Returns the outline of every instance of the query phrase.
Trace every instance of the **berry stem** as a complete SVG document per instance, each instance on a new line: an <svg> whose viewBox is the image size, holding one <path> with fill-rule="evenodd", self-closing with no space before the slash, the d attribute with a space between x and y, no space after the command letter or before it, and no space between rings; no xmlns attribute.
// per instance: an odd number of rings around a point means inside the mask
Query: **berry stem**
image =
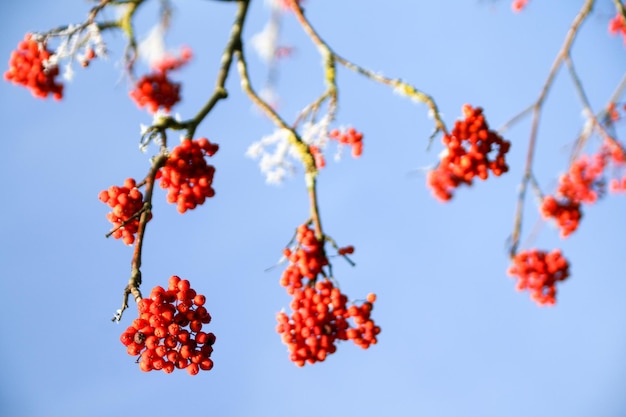
<svg viewBox="0 0 626 417"><path fill-rule="evenodd" d="M261 109L270 119L275 125L289 132L288 139L290 143L298 153L305 168L307 179L307 188L310 188L309 181L314 188L315 178L318 172L315 162L315 159L309 147L300 137L294 129L290 127L272 107L264 100L260 97L252 87L247 68L247 63L240 43L235 49L235 54L237 58L237 66L241 81L242 88L249 97L251 101Z"/></svg>
<svg viewBox="0 0 626 417"><path fill-rule="evenodd" d="M230 71L233 58L235 51L241 49L241 35L248 10L249 0L237 0L238 4L238 9L232 27L230 36L223 51L221 59L221 64L218 73L213 94L193 118L182 122L175 119L169 116L161 118L152 126L147 130L145 135L151 140L151 134L155 132L163 131L167 129L178 130L187 130L186 136L190 138L194 137L197 128L219 101L228 98L228 93L225 86ZM142 144L146 144L144 140L142 138Z"/></svg>
<svg viewBox="0 0 626 417"><path fill-rule="evenodd" d="M120 322L123 313L128 307L128 297L132 294L136 303L143 298L139 288L141 284L141 270L140 272L143 242L148 221L149 221L152 207L152 197L156 176L158 172L168 159L168 153L162 152L155 159L145 181L146 187L144 198L144 204L142 210L140 211L139 224L136 236L134 251L131 263L131 275L127 285L124 290L122 307L117 313L112 320Z"/></svg>
<svg viewBox="0 0 626 417"><path fill-rule="evenodd" d="M574 19L566 35L564 42L555 59L549 72L546 80L536 101L528 108L513 119L519 120L519 117L529 111L532 111L533 117L524 172L520 186L516 207L513 230L511 237L511 247L509 255L512 258L516 255L519 244L522 224L523 210L527 187L532 177L532 166L539 123L543 104L552 85L558 71L562 64L569 58L572 45L579 30L581 25L590 13L596 0L586 0L583 6ZM510 122L504 125L510 125Z"/></svg>
<svg viewBox="0 0 626 417"><path fill-rule="evenodd" d="M317 195L316 188L317 190L317 183L315 175L309 175L307 172L306 176L307 188L309 196L311 213L311 220L312 220L316 238L321 242L324 240L324 237L319 210Z"/></svg>
<svg viewBox="0 0 626 417"><path fill-rule="evenodd" d="M324 57L325 67L325 78L330 87L336 90L335 79L335 63L339 63L348 69L366 77L373 81L392 87L396 91L417 101L425 103L429 107L435 122L435 131L429 139L429 145L432 141L438 132L442 132L447 135L447 130L434 99L429 95L408 84L405 83L399 79L394 79L386 77L358 65L344 58L333 51L330 47L320 36L309 21L305 16L303 11L297 0L289 0L291 4L291 8L302 27L305 32L316 46Z"/></svg>

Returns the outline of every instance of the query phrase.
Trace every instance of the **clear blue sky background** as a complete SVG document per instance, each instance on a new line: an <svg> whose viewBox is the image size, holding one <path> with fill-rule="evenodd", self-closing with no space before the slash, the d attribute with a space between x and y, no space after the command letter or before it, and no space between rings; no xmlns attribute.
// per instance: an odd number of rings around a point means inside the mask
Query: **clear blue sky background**
<svg viewBox="0 0 626 417"><path fill-rule="evenodd" d="M288 417L331 416L618 417L626 415L626 279L624 196L612 196L585 210L581 228L565 242L551 225L538 223L537 205L528 199L524 237L539 225L537 236L524 242L525 247L562 248L572 267L572 277L559 287L557 307L538 308L507 274L506 240L511 232L516 195L529 135L530 119L524 119L505 135L512 142L509 174L459 191L452 202L444 206L431 197L421 168L435 162L441 145L425 152L432 125L425 108L345 70L340 70L340 124L353 125L365 133L364 155L358 160L330 161L319 180L322 217L326 232L342 244L354 244L356 268L335 261L335 272L343 291L353 298L378 293L374 317L383 330L377 345L366 351L344 342L325 362L297 369L275 331L275 314L290 301L278 282L281 270L263 271L277 261L294 228L308 217L308 202L301 176L278 187L266 186L255 161L243 157L248 145L274 129L242 95L235 72L228 81L230 99L219 104L197 131L222 146L215 157L217 197L182 217L157 191L153 220L148 226L143 269L145 292L177 273L207 297L216 337L214 370L192 377L181 371L141 373L118 339L133 317L129 310L120 326L110 322L128 278L132 248L103 236L110 228L97 192L130 177L143 178L149 167L148 156L138 151L139 125L152 119L128 100L128 85L121 75L122 37L109 37L111 59L78 71L62 102L36 100L24 89L0 82L0 120L3 126L2 221L0 228L0 293L3 297L0 390L0 414L8 417L161 416L187 412L199 415ZM484 106L489 123L495 128L534 101L581 1L533 1L521 15L512 14L509 1L369 2L308 0L307 13L325 39L343 56L388 76L401 77L434 96L450 127L465 103ZM168 46L191 45L196 57L181 73L184 101L175 109L185 118L192 116L210 94L235 5L198 0L177 2ZM595 109L603 106L626 69L623 40L609 37L606 24L614 14L612 2L599 0L572 53ZM582 123L581 106L566 72L561 71L546 104L536 156L536 174L546 193L552 191ZM5 62L25 33L82 21L89 5L79 0L27 1L0 3L0 55ZM278 85L283 113L290 118L323 89L318 53L289 15L282 32L287 43L297 47L294 58L281 64ZM260 31L270 14L260 1L253 1L244 39ZM145 35L158 14L156 4L141 9L138 31ZM261 88L267 69L247 46L253 80Z"/></svg>

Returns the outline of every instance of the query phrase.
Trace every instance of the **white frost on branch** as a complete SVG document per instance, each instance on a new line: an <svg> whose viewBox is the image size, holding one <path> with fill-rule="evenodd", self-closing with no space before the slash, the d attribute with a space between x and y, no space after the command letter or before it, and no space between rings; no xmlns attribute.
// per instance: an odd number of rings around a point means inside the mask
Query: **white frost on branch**
<svg viewBox="0 0 626 417"><path fill-rule="evenodd" d="M296 149L289 141L289 137L292 133L286 129L277 129L270 135L265 136L260 140L250 145L245 155L254 159L260 159L259 164L261 171L266 177L266 182L270 184L280 184L288 176L292 176L295 172L295 166L296 162L301 160L301 156ZM328 145L329 139L328 133L331 120L330 115L325 115L317 123L307 122L303 124L302 129L301 140L308 145L312 145L317 147L321 151Z"/></svg>
<svg viewBox="0 0 626 417"><path fill-rule="evenodd" d="M87 46L92 48L96 57L103 58L107 57L106 46L104 42L98 25L95 22L87 26L87 34L86 36Z"/></svg>
<svg viewBox="0 0 626 417"><path fill-rule="evenodd" d="M330 116L326 113L318 122L314 123L309 121L303 124L302 133L302 140L309 145L317 146L321 151L327 146L329 138L328 133L331 120Z"/></svg>
<svg viewBox="0 0 626 417"><path fill-rule="evenodd" d="M64 68L63 76L67 81L71 81L74 75L74 71L72 66L75 60L82 62L87 62L87 50L92 49L95 55L101 58L106 57L106 45L102 38L100 30L96 23L92 23L82 30L79 25L70 25L65 29L55 34L62 39L54 52L43 64L44 68L59 66L61 60L67 59L68 61ZM34 38L39 42L43 42L43 38L38 37Z"/></svg>
<svg viewBox="0 0 626 417"><path fill-rule="evenodd" d="M295 170L295 166L289 157L293 157L295 153L291 148L288 138L291 133L285 129L277 129L270 135L264 136L261 140L252 144L246 152L246 156L255 159L260 159L259 165L262 173L266 176L266 182L269 184L281 184L286 177L294 174Z"/></svg>

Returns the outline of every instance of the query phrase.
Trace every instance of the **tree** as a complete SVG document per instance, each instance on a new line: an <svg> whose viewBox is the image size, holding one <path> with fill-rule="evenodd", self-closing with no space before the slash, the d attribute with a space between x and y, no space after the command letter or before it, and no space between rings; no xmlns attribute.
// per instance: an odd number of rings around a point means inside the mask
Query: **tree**
<svg viewBox="0 0 626 417"><path fill-rule="evenodd" d="M322 361L289 378L321 378L336 392L353 378L372 381L362 392L366 395L385 394L388 398L350 406L367 414L384 411L397 396L386 392L396 371L406 380L421 377L383 367L400 367L397 357L412 363L407 368L430 377L446 372L461 378L455 383L434 383L443 397L461 398L460 389L478 369L508 380L529 375L504 358L468 366L468 353L486 361L485 350L501 350L529 338L539 351L551 348L557 337L581 326L594 337L569 337L579 353L590 340L610 340L607 346L620 346L619 330L603 333L582 321L591 298L597 321L619 324L619 263L616 246L623 221L617 196L587 208L601 192L598 170L606 180L623 177L618 136L623 103L623 45L606 34L606 25L620 31L621 3L585 1L551 8L535 1L519 15L509 14L501 4L467 4L452 10L435 6L392 5L381 13L362 10L358 2L329 6L305 3L306 13L297 8L271 12L272 26L264 26L269 12L261 4L236 2L177 4L172 15L167 2L101 2L97 3L90 16L99 23L105 45L87 28L76 40L91 32L86 45L77 44L74 67L77 79L60 89L58 80L42 88L65 98L59 103L29 103L28 123L20 103L27 95L3 85L12 104L6 119L7 137L30 135L30 139L11 142L5 176L12 175L7 193L17 204L9 209L5 246L27 247L27 260L6 249L11 278L6 294L21 294L54 318L54 332L37 336L56 345L49 355L81 364L43 365L93 376L98 363L122 363L124 352L111 361L114 341L136 316L134 306L122 315L123 328L100 325L104 313L116 305L132 257L128 296L140 298L175 274L187 279L207 298L206 307L213 317L202 345L209 346L218 335L212 358L217 364L204 378L217 393L229 378L256 378L284 365L284 352L277 343L271 311L284 307L290 316L290 299L276 282L290 262L277 262L287 245L294 264L298 242L313 271L329 259L335 280L317 279L357 299L348 320L354 330L342 336L368 347L381 325L381 344L361 354L340 342L338 352L326 360L327 347L296 355L293 362ZM568 285L557 284L559 307L553 311L538 310L512 289L524 281L506 277L509 260L533 247L562 248L571 268L557 257L555 279L577 278ZM296 176L279 189L263 187L254 165L240 157L266 133L265 143L286 138L297 150L293 163ZM178 205L183 217L166 204L162 183L176 199L183 151L175 151L179 133L197 141L181 141L181 149L193 148L208 165L201 169L202 190ZM126 243L96 240L105 206L89 205L101 189L100 200L118 199L112 183L128 187L127 212L116 209ZM137 59L135 48L158 20L171 26L167 46L189 45L190 49L173 50L150 69ZM459 156L454 139L464 140L471 125L478 127L480 139L493 143L486 182L478 151ZM460 376L444 368L440 355L428 369L429 344L457 356L450 363L464 363ZM596 391L573 402L565 390L556 393L575 410L599 397L611 407L612 394ZM53 53L62 38L33 37L25 40L35 56L48 47ZM307 141L305 125L313 116L315 129L327 130L329 147ZM348 17L368 13L403 30L388 32ZM553 303L550 282L541 282L533 297L540 305ZM538 19L552 22L543 35L518 36ZM279 415L308 414L292 399L276 408ZM147 82L167 88L166 102L148 96ZM150 330L123 335L124 342L145 345ZM542 215L556 218L558 231L538 230ZM561 372L553 378L556 386L573 362L554 357ZM103 63L105 51L123 64L117 73ZM111 92L111 86L126 70L137 76ZM441 199L453 198L445 206L432 199L423 184L428 181ZM158 105L182 116L145 116ZM317 327L334 336L343 325L331 321ZM254 50L270 51L269 70L254 54ZM337 165L331 159L338 143L344 146L343 160ZM257 92L264 86L278 93L276 102ZM27 261L38 272L17 280ZM463 401L463 409L484 410L481 402ZM597 353L614 359L611 348L594 346ZM170 382L151 377L150 383L172 390ZM47 255L61 260L58 269L41 259ZM106 369L114 380L133 374ZM617 377L606 367L596 381ZM510 414L510 402L489 412ZM128 84L141 111L125 97ZM248 382L252 397L266 388ZM18 314L20 333L31 316ZM563 410L566 405L542 404L545 410ZM294 121L301 122L293 137L286 133ZM249 114L249 98L263 112ZM132 32L131 41L108 33ZM270 38L280 23L280 44ZM584 215L579 229L574 231L581 205ZM447 414L459 415L455 405L445 405ZM374 322L364 331L372 304ZM327 383L330 371L344 381ZM604 149L597 159L578 158ZM512 233L510 208L517 199ZM530 405L518 415L537 414ZM475 339L483 330L488 346ZM217 399L219 410L234 407ZM290 54L289 59L275 60L276 53ZM401 402L408 408L417 405L405 397ZM133 189L144 181L141 198ZM473 178L473 187L456 186ZM289 317L281 316L283 335ZM242 94L236 72L245 81ZM475 26L464 17L470 9ZM522 344L515 357L528 353ZM457 115L471 122L455 124ZM86 314L86 323L71 319ZM283 174L269 171L271 181ZM77 10L72 19L85 22ZM513 392L497 387L506 398ZM135 152L138 141L146 153ZM58 21L40 23L53 28ZM534 205L532 192L541 194ZM494 333L507 335L496 342ZM71 330L57 328L71 322ZM585 120L576 119L582 108Z"/></svg>

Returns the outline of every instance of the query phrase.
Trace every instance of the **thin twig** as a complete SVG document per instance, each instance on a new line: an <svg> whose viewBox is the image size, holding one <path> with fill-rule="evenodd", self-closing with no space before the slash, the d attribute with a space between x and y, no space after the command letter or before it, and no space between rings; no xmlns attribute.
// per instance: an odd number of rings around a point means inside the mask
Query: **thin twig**
<svg viewBox="0 0 626 417"><path fill-rule="evenodd" d="M586 0L583 6L574 19L566 35L564 42L557 55L548 74L548 76L535 103L531 107L533 114L533 118L524 172L520 186L516 207L513 230L511 237L511 242L510 257L513 258L517 252L519 246L522 223L523 210L528 182L532 179L532 167L540 117L543 104L551 87L559 68L569 54L573 43L581 25L586 18L590 13L594 4L595 0ZM523 113L530 111L527 108Z"/></svg>
<svg viewBox="0 0 626 417"><path fill-rule="evenodd" d="M436 126L436 131L431 137L429 144L438 132L443 132L446 136L448 133L437 106L433 98L429 95L406 83L399 79L388 78L358 65L337 54L319 35L305 16L303 10L296 0L290 0L292 8L296 17L306 33L320 50L322 54L328 55L333 62L339 63L345 67L366 77L372 80L391 87L397 92L417 101L425 103L429 107ZM332 77L334 83L334 73L332 74L327 74L327 79Z"/></svg>

